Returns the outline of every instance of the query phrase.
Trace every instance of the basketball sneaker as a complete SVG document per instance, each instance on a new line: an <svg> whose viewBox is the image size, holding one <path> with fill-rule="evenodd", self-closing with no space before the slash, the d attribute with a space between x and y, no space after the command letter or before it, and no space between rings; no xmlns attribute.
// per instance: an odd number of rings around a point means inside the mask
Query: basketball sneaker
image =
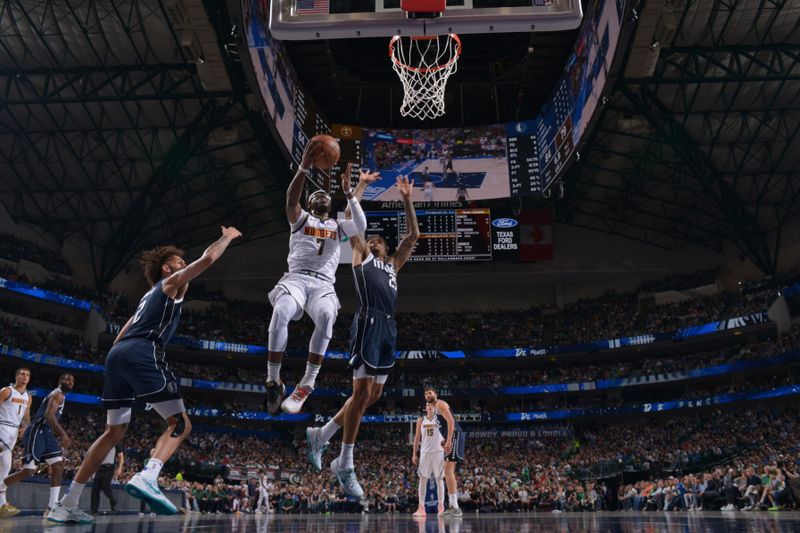
<svg viewBox="0 0 800 533"><path fill-rule="evenodd" d="M7 503L0 506L0 518L9 518L18 515L21 511L13 505Z"/></svg>
<svg viewBox="0 0 800 533"><path fill-rule="evenodd" d="M356 477L354 469L339 469L339 459L338 457L331 462L330 467L336 477L338 482L346 496L351 498L360 500L363 496L363 491Z"/></svg>
<svg viewBox="0 0 800 533"><path fill-rule="evenodd" d="M290 414L299 414L304 403L313 391L313 387L306 385L298 385L290 396L283 401L281 407L284 412Z"/></svg>
<svg viewBox="0 0 800 533"><path fill-rule="evenodd" d="M458 508L451 507L441 513L441 516L446 517L461 517L463 516L462 509Z"/></svg>
<svg viewBox="0 0 800 533"><path fill-rule="evenodd" d="M322 456L328 447L328 443L322 442L320 438L321 428L307 428L306 432L308 457L310 464L318 471L322 471Z"/></svg>
<svg viewBox="0 0 800 533"><path fill-rule="evenodd" d="M153 512L163 515L173 515L178 513L177 509L174 504L167 499L158 486L157 481L149 480L138 473L125 485L124 489L129 495L147 502Z"/></svg>
<svg viewBox="0 0 800 533"><path fill-rule="evenodd" d="M438 516L442 516L444 514L445 510L444 505L440 503L441 504L438 504L437 514Z"/></svg>
<svg viewBox="0 0 800 533"><path fill-rule="evenodd" d="M277 415L280 411L281 405L286 395L286 388L284 382L268 381L266 384L266 396L264 400L264 410L273 416Z"/></svg>
<svg viewBox="0 0 800 533"><path fill-rule="evenodd" d="M417 518L421 518L426 517L426 512L424 507L420 506L413 514L412 517Z"/></svg>
<svg viewBox="0 0 800 533"><path fill-rule="evenodd" d="M58 523L92 524L95 521L93 517L77 508L69 509L63 506L61 502L57 502L47 515L46 517L48 521Z"/></svg>

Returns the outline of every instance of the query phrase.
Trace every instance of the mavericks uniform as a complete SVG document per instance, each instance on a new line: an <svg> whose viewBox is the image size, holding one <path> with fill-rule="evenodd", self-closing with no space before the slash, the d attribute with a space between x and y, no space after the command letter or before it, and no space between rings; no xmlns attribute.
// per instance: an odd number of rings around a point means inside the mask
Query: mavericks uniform
<svg viewBox="0 0 800 533"><path fill-rule="evenodd" d="M165 401L181 399L177 380L166 364L164 348L176 330L178 325L183 299L176 300L167 296L162 289L163 280L159 280L141 299L130 326L121 340L113 345L106 358L103 394L103 404L106 409L131 408L137 399L152 404Z"/></svg>
<svg viewBox="0 0 800 533"><path fill-rule="evenodd" d="M357 370L363 365L365 374L369 376L387 376L394 364L397 332L394 316L397 299L397 280L394 267L391 263L382 261L370 254L360 265L353 268L359 303L351 328L350 349L351 353L350 366Z"/></svg>
<svg viewBox="0 0 800 533"><path fill-rule="evenodd" d="M445 460L459 464L463 461L465 449L465 436L457 420L455 420L451 453L446 456ZM446 441L448 430L447 420L441 415L437 407L437 417L440 422L442 434Z"/></svg>
<svg viewBox="0 0 800 533"><path fill-rule="evenodd" d="M420 477L441 479L444 474L444 455L443 444L446 438L442 435L441 428L441 424L438 416L434 416L432 420L427 418L427 416L422 416L420 456L418 473Z"/></svg>
<svg viewBox="0 0 800 533"><path fill-rule="evenodd" d="M283 294L289 294L299 304L300 310L291 320L300 320L303 310L316 322L319 303L328 298L332 300L337 311L341 306L334 290L335 275L340 255L340 242L345 237L338 222L333 219L321 219L301 209L301 215L295 224L291 224L291 231L288 260L289 272L285 274L269 294L269 301L274 307L278 298Z"/></svg>
<svg viewBox="0 0 800 533"><path fill-rule="evenodd" d="M4 402L0 403L0 443L4 449L13 450L19 434L19 429L26 414L30 403L30 394L26 391L22 393L16 390L13 386L9 386L11 394Z"/></svg>
<svg viewBox="0 0 800 533"><path fill-rule="evenodd" d="M62 448L46 419L46 412L55 392L61 389L54 389L43 401L39 407L30 425L26 430L23 436L24 448L24 469L34 469L36 464L42 463L53 464L62 460ZM60 420L65 404L65 398L55 411L55 419Z"/></svg>

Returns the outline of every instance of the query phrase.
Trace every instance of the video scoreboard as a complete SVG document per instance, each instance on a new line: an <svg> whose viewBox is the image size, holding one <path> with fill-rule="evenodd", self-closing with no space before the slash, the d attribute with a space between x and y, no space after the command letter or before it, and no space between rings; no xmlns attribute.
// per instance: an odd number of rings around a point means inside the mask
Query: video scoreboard
<svg viewBox="0 0 800 533"><path fill-rule="evenodd" d="M417 211L417 217L420 229L420 236L409 261L445 262L456 261L480 261L492 259L492 247L491 214L489 208L455 208L453 209L426 209ZM380 235L387 241L390 251L395 251L400 242L408 232L405 213L401 210L396 211L367 211L367 237Z"/></svg>

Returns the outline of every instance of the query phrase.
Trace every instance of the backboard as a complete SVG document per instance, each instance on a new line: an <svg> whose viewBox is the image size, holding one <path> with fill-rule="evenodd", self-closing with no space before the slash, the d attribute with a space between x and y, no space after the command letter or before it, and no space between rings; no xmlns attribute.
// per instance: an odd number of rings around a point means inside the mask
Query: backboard
<svg viewBox="0 0 800 533"><path fill-rule="evenodd" d="M409 19L400 7L400 0L271 0L270 17L270 32L275 38L285 40L304 40L417 35L423 36L478 33L546 32L576 29L581 24L582 12L580 0L447 0L447 7L442 16L435 18Z"/></svg>

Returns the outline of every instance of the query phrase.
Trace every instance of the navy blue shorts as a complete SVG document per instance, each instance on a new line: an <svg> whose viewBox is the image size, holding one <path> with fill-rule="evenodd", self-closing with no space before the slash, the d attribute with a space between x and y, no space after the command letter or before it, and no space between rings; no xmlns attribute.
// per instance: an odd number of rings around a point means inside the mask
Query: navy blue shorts
<svg viewBox="0 0 800 533"><path fill-rule="evenodd" d="M155 343L141 339L128 339L115 344L108 353L105 364L105 373L102 402L105 409L116 409L133 406L137 400L151 404L164 401L182 399L177 379L167 365L164 350Z"/></svg>
<svg viewBox="0 0 800 533"><path fill-rule="evenodd" d="M349 365L351 369L357 369L364 364L366 374L371 376L388 375L395 363L396 341L397 335L395 319L387 314L373 311L365 315L361 313L357 314L351 326L350 345L350 351L351 357Z"/></svg>
<svg viewBox="0 0 800 533"><path fill-rule="evenodd" d="M445 457L445 461L454 462L459 464L464 460L465 446L465 435L460 427L456 427L453 434L453 446L450 454Z"/></svg>
<svg viewBox="0 0 800 533"><path fill-rule="evenodd" d="M62 449L60 443L55 437L50 426L44 421L30 425L26 430L23 437L24 465L32 462L37 463L41 463L49 459L62 456Z"/></svg>

